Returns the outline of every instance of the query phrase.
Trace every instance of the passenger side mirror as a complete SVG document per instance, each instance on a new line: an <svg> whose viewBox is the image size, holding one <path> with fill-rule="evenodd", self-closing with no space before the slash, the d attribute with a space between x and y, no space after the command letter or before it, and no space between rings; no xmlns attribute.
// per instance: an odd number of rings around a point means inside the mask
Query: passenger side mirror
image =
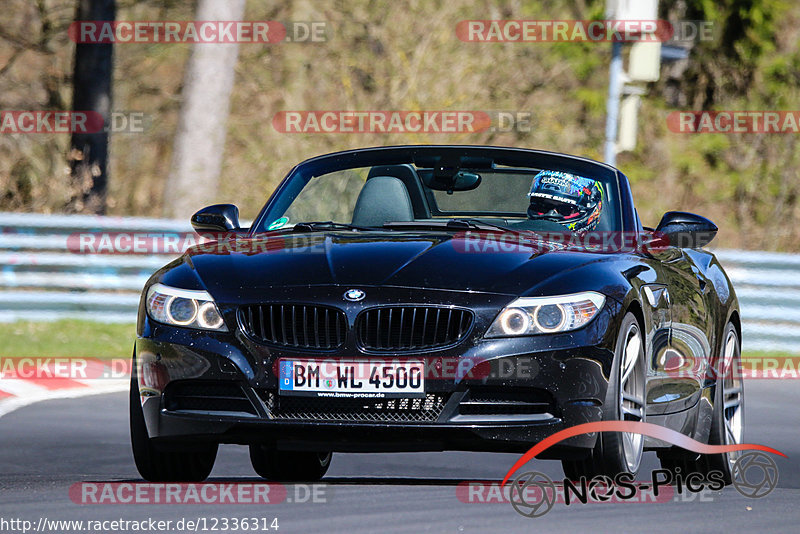
<svg viewBox="0 0 800 534"><path fill-rule="evenodd" d="M682 248L702 248L712 241L719 228L707 218L692 213L673 211L665 213L655 231L656 235L661 235L667 238L671 246Z"/></svg>
<svg viewBox="0 0 800 534"><path fill-rule="evenodd" d="M239 229L239 210L237 206L230 204L218 204L205 207L194 214L191 218L191 223L196 232L201 232L205 231L220 232L230 232Z"/></svg>

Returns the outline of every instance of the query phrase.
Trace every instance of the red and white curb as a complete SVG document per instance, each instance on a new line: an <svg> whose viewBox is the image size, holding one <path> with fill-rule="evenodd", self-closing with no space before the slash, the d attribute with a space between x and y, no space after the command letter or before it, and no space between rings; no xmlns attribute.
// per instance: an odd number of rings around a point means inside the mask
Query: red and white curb
<svg viewBox="0 0 800 534"><path fill-rule="evenodd" d="M130 375L118 373L111 374L108 369L101 365L101 369L94 369L95 373L90 373L91 378L74 378L54 376L41 372L32 372L29 376L23 377L0 373L0 417L22 407L38 402L49 400L81 397L91 395L127 391L130 383Z"/></svg>

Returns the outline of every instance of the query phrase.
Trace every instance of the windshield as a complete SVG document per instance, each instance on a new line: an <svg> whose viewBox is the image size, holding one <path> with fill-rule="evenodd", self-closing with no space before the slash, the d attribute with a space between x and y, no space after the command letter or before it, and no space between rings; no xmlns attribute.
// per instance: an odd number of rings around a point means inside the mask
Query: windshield
<svg viewBox="0 0 800 534"><path fill-rule="evenodd" d="M367 158L350 167L335 160L328 169L320 157L308 169L301 165L289 176L260 217L255 231L275 230L309 222L329 222L366 228L407 228L409 224L421 228L428 225L438 228L449 219L469 220L515 230L578 232L620 230L621 222L616 175L606 172L590 172L591 168L577 169L574 164L555 165L559 158L550 157L546 165L503 165L481 152L480 157L438 158L434 155L409 154L406 162L386 165L379 160L372 162ZM316 225L329 230L331 225Z"/></svg>

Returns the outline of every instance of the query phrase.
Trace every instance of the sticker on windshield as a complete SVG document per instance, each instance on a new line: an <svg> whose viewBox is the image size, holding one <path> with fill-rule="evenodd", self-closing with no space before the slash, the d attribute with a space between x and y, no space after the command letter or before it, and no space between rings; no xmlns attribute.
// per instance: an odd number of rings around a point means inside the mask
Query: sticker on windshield
<svg viewBox="0 0 800 534"><path fill-rule="evenodd" d="M267 230L276 230L281 228L286 225L289 221L289 217L281 217L268 225Z"/></svg>

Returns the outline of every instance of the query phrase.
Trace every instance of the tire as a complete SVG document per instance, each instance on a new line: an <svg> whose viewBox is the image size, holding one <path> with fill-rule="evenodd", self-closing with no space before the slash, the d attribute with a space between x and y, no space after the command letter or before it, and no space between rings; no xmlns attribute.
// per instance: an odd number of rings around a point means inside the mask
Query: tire
<svg viewBox="0 0 800 534"><path fill-rule="evenodd" d="M333 453L327 452L281 451L266 445L250 445L250 455L251 463L256 473L263 478L272 481L285 481L308 482L318 481L327 473Z"/></svg>
<svg viewBox="0 0 800 534"><path fill-rule="evenodd" d="M735 327L731 322L726 327L717 367L717 371L712 418L709 436L709 445L727 445L741 443L743 438L744 420L744 391L740 368L740 341ZM658 452L662 468L675 472L678 467L684 475L691 472L699 473L707 477L711 471L721 471L725 485L731 484L733 467L741 452L704 455L676 448Z"/></svg>
<svg viewBox="0 0 800 534"><path fill-rule="evenodd" d="M161 450L148 436L139 395L138 382L134 374L131 381L130 394L130 431L133 454L138 473L146 480L152 482L201 482L208 477L212 469L216 458L218 447L216 443L185 451L172 449L168 451Z"/></svg>
<svg viewBox="0 0 800 534"><path fill-rule="evenodd" d="M622 420L644 422L646 418L644 401L646 376L644 343L639 323L634 315L629 312L624 316L616 341L614 361L605 402L603 408L603 421ZM598 432L596 445L585 458L576 460L562 460L562 466L566 477L572 480L577 480L583 477L590 479L596 476L604 476L613 477L621 473L629 473L635 475L642 461L644 437L640 434L613 432Z"/></svg>

